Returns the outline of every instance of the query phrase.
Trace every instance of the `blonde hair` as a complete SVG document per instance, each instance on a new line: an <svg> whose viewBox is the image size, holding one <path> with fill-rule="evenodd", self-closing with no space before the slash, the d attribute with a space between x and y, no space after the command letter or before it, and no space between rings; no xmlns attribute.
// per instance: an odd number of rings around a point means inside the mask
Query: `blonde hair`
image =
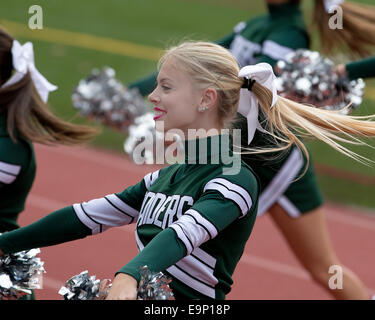
<svg viewBox="0 0 375 320"><path fill-rule="evenodd" d="M321 109L310 105L301 104L279 96L274 107L270 108L272 101L272 91L256 82L253 86L252 91L257 98L260 106L263 112L266 116L266 121L262 124L266 130L274 139L276 146L269 149L252 151L251 153L262 153L279 151L287 149L293 145L295 145L309 158L307 150L299 137L304 137L315 138L327 144L341 153L357 161L365 164L372 161L344 147L341 143L347 143L357 145L363 145L370 146L358 138L366 138L375 136L375 122L370 120L375 119L375 115L363 116L355 116L345 115L338 111Z"/></svg>
<svg viewBox="0 0 375 320"><path fill-rule="evenodd" d="M358 117L341 114L337 111L322 110L315 107L301 104L279 96L277 102L271 109L272 97L272 92L267 88L256 82L252 87L252 91L256 97L263 112L266 116L266 123L262 124L275 142L270 147L254 148L245 148L246 152L251 154L275 152L289 149L294 144L309 158L306 148L298 136L311 137L321 140L340 152L358 161L364 162L368 160L345 147L339 143L366 144L356 137L375 137L375 122L370 121L375 116L368 116ZM166 51L159 63L159 69L166 60L172 57L181 64L196 85L200 87L212 87L218 91L219 101L219 116L224 123L232 123L236 113L239 101L240 90L245 80L238 77L239 69L238 63L228 50L216 44L205 42L185 42Z"/></svg>
<svg viewBox="0 0 375 320"><path fill-rule="evenodd" d="M344 1L340 6L343 11L343 29L329 29L329 21L333 14L327 13L324 6L324 0L315 0L315 4L313 18L314 23L318 30L321 39L322 51L326 54L332 55L335 50L349 49L349 53L352 58L361 57L365 57L371 54L371 50L370 47L375 45L375 7L370 5L361 4Z"/></svg>

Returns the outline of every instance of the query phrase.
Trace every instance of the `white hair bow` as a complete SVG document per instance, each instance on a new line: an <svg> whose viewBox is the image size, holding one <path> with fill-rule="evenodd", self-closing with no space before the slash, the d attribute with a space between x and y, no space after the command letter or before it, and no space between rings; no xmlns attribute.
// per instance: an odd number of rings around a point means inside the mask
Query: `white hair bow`
<svg viewBox="0 0 375 320"><path fill-rule="evenodd" d="M253 92L246 88L242 88L240 91L240 97L238 111L240 113L247 118L248 134L248 143L249 145L254 136L256 129L264 132L265 131L261 126L258 120L259 107L258 106L258 101ZM238 75L239 77L254 80L258 83L268 88L272 93L272 103L271 107L275 106L277 99L277 92L275 82L276 77L275 76L272 68L270 64L264 63L260 63L255 65L246 66L241 69Z"/></svg>
<svg viewBox="0 0 375 320"><path fill-rule="evenodd" d="M344 2L344 0L324 0L324 4L325 10L327 13L331 13L331 10L338 6Z"/></svg>
<svg viewBox="0 0 375 320"><path fill-rule="evenodd" d="M6 87L18 82L23 78L25 74L29 71L37 91L44 102L47 102L49 92L56 90L58 87L50 83L36 68L34 62L34 57L33 46L31 42L28 42L22 45L16 40L14 40L11 51L12 53L13 68L15 69L15 72L11 78L7 82L2 85L2 87Z"/></svg>

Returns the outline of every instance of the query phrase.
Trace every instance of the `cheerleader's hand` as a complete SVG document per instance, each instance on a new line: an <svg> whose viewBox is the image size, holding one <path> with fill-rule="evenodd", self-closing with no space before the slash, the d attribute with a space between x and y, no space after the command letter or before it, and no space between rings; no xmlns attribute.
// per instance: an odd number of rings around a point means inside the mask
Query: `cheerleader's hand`
<svg viewBox="0 0 375 320"><path fill-rule="evenodd" d="M113 281L112 285L106 298L106 300L136 300L137 298L137 290L138 284L136 279L135 279L131 276L127 274L122 273L118 273L120 274L117 274Z"/></svg>
<svg viewBox="0 0 375 320"><path fill-rule="evenodd" d="M337 74L341 76L347 76L346 66L343 64L339 64L341 65L337 65L334 69Z"/></svg>

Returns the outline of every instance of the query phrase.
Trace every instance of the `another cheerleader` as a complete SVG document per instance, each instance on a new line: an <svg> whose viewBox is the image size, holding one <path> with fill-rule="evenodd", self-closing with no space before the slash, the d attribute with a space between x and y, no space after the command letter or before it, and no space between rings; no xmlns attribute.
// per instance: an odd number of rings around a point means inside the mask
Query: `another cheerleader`
<svg viewBox="0 0 375 320"><path fill-rule="evenodd" d="M34 181L36 170L36 164L33 146L34 142L50 145L57 144L73 145L89 141L94 135L98 133L96 129L86 126L75 125L64 121L54 116L46 103L49 92L58 88L51 84L39 73L34 64L34 56L32 44L28 43L22 45L4 30L0 28L0 232L10 231L19 227L17 220L18 216L24 209L26 199Z"/></svg>

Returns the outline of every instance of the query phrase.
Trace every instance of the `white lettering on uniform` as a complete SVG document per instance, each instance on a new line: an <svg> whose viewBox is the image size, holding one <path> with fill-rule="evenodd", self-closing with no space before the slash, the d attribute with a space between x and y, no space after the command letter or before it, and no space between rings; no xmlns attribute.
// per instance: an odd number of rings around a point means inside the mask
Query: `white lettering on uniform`
<svg viewBox="0 0 375 320"><path fill-rule="evenodd" d="M163 229L167 227L182 216L184 208L187 204L190 208L193 205L194 201L191 196L183 196L177 195L167 196L161 193L148 192L145 196L140 213L137 225L140 226L146 224L153 224ZM163 214L163 221L159 220L159 216Z"/></svg>
<svg viewBox="0 0 375 320"><path fill-rule="evenodd" d="M182 211L185 204L185 203L191 206L193 205L194 201L192 197L190 196L183 196L180 200L177 212L177 219L179 219L182 215Z"/></svg>
<svg viewBox="0 0 375 320"><path fill-rule="evenodd" d="M139 216L137 224L138 226L143 224L144 219L146 215L145 212L146 214L147 209L150 205L153 200L153 196L156 194L152 192L147 192L143 201Z"/></svg>
<svg viewBox="0 0 375 320"><path fill-rule="evenodd" d="M157 226L161 228L162 226L162 221L159 220L159 217L161 213L165 211L166 207L170 202L172 198L173 197L169 196L167 198L162 205L158 211L155 216L154 222L153 223Z"/></svg>
<svg viewBox="0 0 375 320"><path fill-rule="evenodd" d="M152 205L149 209L147 213L146 218L145 224L153 224L155 219L155 216L158 211L166 199L166 195L165 195L161 193L157 193L154 197Z"/></svg>
<svg viewBox="0 0 375 320"><path fill-rule="evenodd" d="M164 229L169 225L173 223L173 218L176 213L180 197L179 195L173 195L171 198L171 200L168 207L165 212L163 220L162 229Z"/></svg>

